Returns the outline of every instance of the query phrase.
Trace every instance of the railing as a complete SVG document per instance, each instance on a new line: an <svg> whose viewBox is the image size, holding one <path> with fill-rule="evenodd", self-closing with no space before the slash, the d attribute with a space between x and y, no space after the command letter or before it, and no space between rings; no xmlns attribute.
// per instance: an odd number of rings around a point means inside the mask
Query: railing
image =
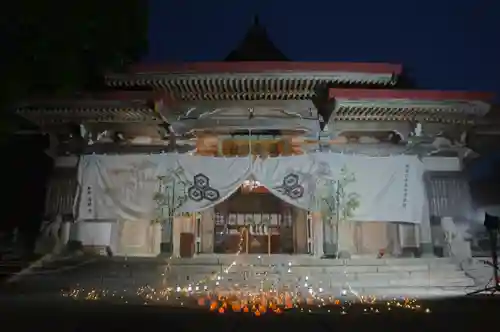
<svg viewBox="0 0 500 332"><path fill-rule="evenodd" d="M482 286L491 282L491 267L486 263L488 260L485 261L472 257L471 247L469 242L465 241L463 236L456 226L452 218L448 217L443 217L441 223L445 236L445 242L448 246L449 256L456 261L467 276L474 280L475 284Z"/></svg>
<svg viewBox="0 0 500 332"><path fill-rule="evenodd" d="M441 220L441 226L442 226L445 238L445 243L447 246L448 256L455 260L460 264L464 264L465 262L469 262L472 258L472 254L470 244L468 241L466 241L463 235L456 226L456 225L452 217L443 217Z"/></svg>

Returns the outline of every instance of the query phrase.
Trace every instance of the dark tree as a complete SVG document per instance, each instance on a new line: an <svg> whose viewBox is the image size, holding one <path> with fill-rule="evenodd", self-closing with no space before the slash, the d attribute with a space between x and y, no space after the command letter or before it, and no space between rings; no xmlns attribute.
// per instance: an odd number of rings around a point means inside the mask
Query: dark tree
<svg viewBox="0 0 500 332"><path fill-rule="evenodd" d="M3 164L7 169L1 174L8 174L4 180L4 187L9 198L4 211L1 226L9 228L18 227L24 238L27 251L32 249L40 225L43 208L44 187L51 163L43 153L42 147L35 145L37 139L28 139L19 135L10 135L19 127L19 123L13 115L13 110L17 102L39 97L54 98L69 96L84 90L95 90L103 88L102 82L103 74L109 71L117 71L138 60L147 48L147 0L75 0L71 1L37 0L14 0L3 6L0 12L0 40L2 47L0 54L0 128L1 152L8 156L9 161Z"/></svg>
<svg viewBox="0 0 500 332"><path fill-rule="evenodd" d="M1 106L4 110L19 100L32 98L38 95L58 96L72 94L79 91L99 88L104 72L118 70L138 60L147 48L147 0L85 0L63 1L46 0L42 1L32 0L16 0L3 7L0 13L0 40L3 48L0 54L0 71L2 75L0 79Z"/></svg>

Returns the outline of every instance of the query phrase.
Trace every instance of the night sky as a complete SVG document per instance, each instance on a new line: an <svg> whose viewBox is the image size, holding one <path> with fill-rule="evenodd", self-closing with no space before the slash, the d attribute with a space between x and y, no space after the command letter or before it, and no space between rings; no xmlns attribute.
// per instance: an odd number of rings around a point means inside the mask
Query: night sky
<svg viewBox="0 0 500 332"><path fill-rule="evenodd" d="M150 0L149 53L145 61L152 63L190 61L220 61L237 46L253 22L254 15L258 15L261 24L266 27L270 37L278 48L290 59L296 61L341 61L386 62L402 64L416 88L426 89L494 92L497 96L496 101L500 101L500 26L497 22L500 17L500 1L490 0L426 0L412 1L390 0L353 0L349 1L321 0L296 1L274 0L235 1L225 0L203 1L199 0ZM473 178L481 179L493 177L500 158L500 153L493 153L475 164L472 173Z"/></svg>
<svg viewBox="0 0 500 332"><path fill-rule="evenodd" d="M146 61L151 62L221 60L236 46L252 23L253 16L257 14L274 42L290 59L297 61L355 61L400 63L416 82L419 88L435 89L476 90L494 92L500 97L500 26L498 22L500 15L500 1L490 0L421 0L417 1L385 0L352 0L348 1L322 0L295 1L275 0L233 1L227 0L150 0L150 30L149 35L150 51Z"/></svg>

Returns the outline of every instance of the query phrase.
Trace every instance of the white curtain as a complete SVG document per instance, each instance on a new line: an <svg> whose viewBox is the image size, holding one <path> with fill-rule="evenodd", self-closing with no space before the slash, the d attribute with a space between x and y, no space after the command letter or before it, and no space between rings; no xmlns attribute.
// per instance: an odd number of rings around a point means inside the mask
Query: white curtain
<svg viewBox="0 0 500 332"><path fill-rule="evenodd" d="M158 177L164 174L171 166L175 160L169 154L159 154L155 155L117 155L113 156L99 155L88 155L82 157L79 165L78 178L81 190L78 211L78 220L84 220L151 220L154 216L155 202L153 198L158 186Z"/></svg>
<svg viewBox="0 0 500 332"><path fill-rule="evenodd" d="M355 180L345 188L346 193L357 193L359 206L354 212L353 220L362 221L403 222L420 223L424 217L425 192L422 176L422 163L414 156L378 157L355 156L332 153L316 153L307 155L253 160L249 157L235 158L222 158L195 156L184 154L124 155L113 156L95 155L82 157L78 174L81 193L78 208L78 219L105 220L150 220L154 218L156 205L154 198L156 192L168 191L168 188L159 186L159 177L168 178L175 182L175 199L181 203L176 212L195 212L205 210L225 200L240 187L245 180L252 176L266 187L275 195L286 202L306 210L318 210L315 197L321 192L326 179L333 180L341 179L342 174L341 169L345 168L347 173L354 175Z"/></svg>
<svg viewBox="0 0 500 332"><path fill-rule="evenodd" d="M422 164L416 156L372 157L347 155L333 153L315 153L300 156L272 158L256 161L253 172L256 179L275 195L287 202L300 208L308 210L317 210L316 198L323 190L324 180L339 180L343 176L342 169L349 175L354 176L355 180L347 185L344 190L348 196L351 192L358 197L359 207L353 211L352 219L358 221L402 222L415 223L420 223L424 217L425 192L422 176Z"/></svg>
<svg viewBox="0 0 500 332"><path fill-rule="evenodd" d="M307 210L312 210L314 205L313 198L316 191L316 182L319 177L314 155L304 155L288 157L281 157L262 159L257 159L254 164L253 173L255 179L268 189L272 193L284 201L300 208Z"/></svg>
<svg viewBox="0 0 500 332"><path fill-rule="evenodd" d="M83 156L79 166L78 178L80 186L80 199L78 209L78 220L152 220L155 216L156 203L154 199L155 193L168 194L171 189L176 204L181 203L176 212L196 212L209 208L226 199L240 187L243 182L251 175L252 158L220 158L174 154L158 154L156 155L118 155L114 156L98 155ZM159 177L167 179L164 185L160 186Z"/></svg>
<svg viewBox="0 0 500 332"><path fill-rule="evenodd" d="M420 223L424 217L425 191L422 175L423 166L418 157L405 155L386 157L374 157L336 154L332 153L316 153L315 158L319 168L329 169L329 175L335 179L341 176L340 170L343 166L347 173L354 176L355 181L347 185L345 189L347 194L354 193L358 196L359 206L353 213L352 220L361 221L397 222Z"/></svg>
<svg viewBox="0 0 500 332"><path fill-rule="evenodd" d="M183 155L177 155L176 161L177 165L176 169L181 170L180 176L185 185L185 203L179 208L178 212L198 212L212 207L225 200L236 191L251 174L252 164L253 159L249 157L223 158Z"/></svg>

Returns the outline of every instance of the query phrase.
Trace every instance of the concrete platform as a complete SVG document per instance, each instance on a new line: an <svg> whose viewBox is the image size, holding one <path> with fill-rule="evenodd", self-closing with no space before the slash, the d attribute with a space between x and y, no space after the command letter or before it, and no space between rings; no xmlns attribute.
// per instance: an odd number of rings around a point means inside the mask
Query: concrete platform
<svg viewBox="0 0 500 332"><path fill-rule="evenodd" d="M184 288L215 290L220 293L229 292L238 289L253 293L271 289L292 291L304 294L312 293L330 297L349 296L362 296L393 297L404 296L426 298L445 297L463 295L475 289L473 280L449 259L443 258L338 260L320 259L308 256L299 256L279 255L273 256L243 255L236 257L232 255L223 256L207 255L191 259L145 258L95 257L86 262L79 262L89 257L78 258L73 262L63 262L38 268L19 279L15 289L28 289L31 295L39 291L45 294L59 293L63 289L83 288L88 289L105 289L118 292L134 292L138 289L147 285L157 290Z"/></svg>
<svg viewBox="0 0 500 332"><path fill-rule="evenodd" d="M427 298L464 295L474 287L474 280L466 275L459 266L447 258L394 258L380 259L372 258L346 259L319 259L311 256L279 255L200 255L190 259L173 259L169 261L168 273L166 277L170 283L194 285L207 278L207 274L213 276L214 280L208 282L211 289L215 288L220 292L229 292L236 287L253 293L268 288L284 288L300 290L306 292L322 293L326 296L338 296L346 292L360 296L384 295L389 296L417 296Z"/></svg>

